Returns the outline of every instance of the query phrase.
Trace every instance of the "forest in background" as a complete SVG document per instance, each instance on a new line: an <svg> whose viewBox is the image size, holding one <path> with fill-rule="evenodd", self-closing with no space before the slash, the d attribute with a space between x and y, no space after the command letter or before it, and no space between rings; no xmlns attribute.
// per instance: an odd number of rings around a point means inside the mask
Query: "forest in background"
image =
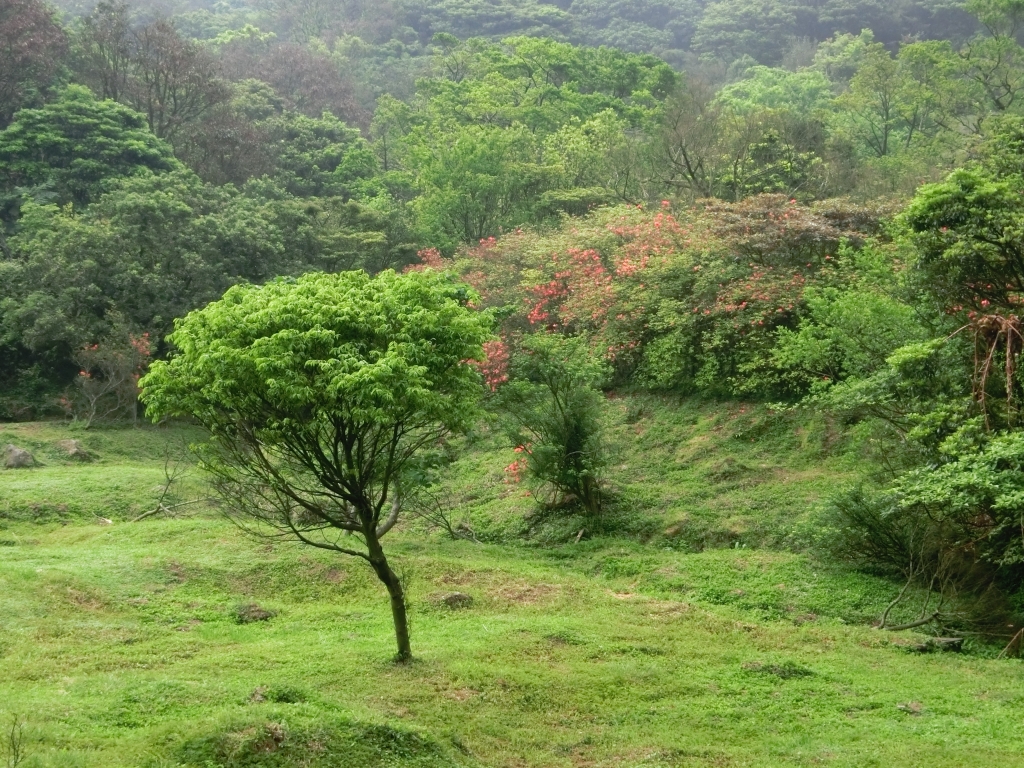
<svg viewBox="0 0 1024 768"><path fill-rule="evenodd" d="M0 415L11 421L63 415L80 423L140 419L137 382L152 359L166 357L174 320L221 297L230 286L318 272L444 271L461 279L496 322L481 369L497 408L516 413L514 382L563 382L586 396L623 387L826 412L869 453L877 470L870 484L833 500L836 553L938 592L956 624L993 627L1018 608L1024 561L1024 448L1017 363L1024 337L1017 310L1024 285L1023 5L1013 0L973 0L966 5L846 3L482 3L341 4L317 2L139 8L113 3L56 10L37 0L1 0L0 73ZM576 451L595 460L570 471L598 484L554 487L583 506L605 479L597 445ZM575 404L596 435L598 398ZM509 474L551 471L520 457Z"/></svg>
<svg viewBox="0 0 1024 768"><path fill-rule="evenodd" d="M0 20L6 46L0 66L0 196L2 275L3 408L8 417L50 411L81 368L80 350L109 336L149 335L159 351L174 318L220 295L229 284L315 270L404 268L430 247L447 255L519 227L557 227L563 218L612 204L657 206L665 199L685 205L702 198L736 202L760 194L780 194L803 203L842 197L853 201L905 200L920 185L975 157L1001 116L1015 113L1024 72L1017 35L1024 12L1013 3L976 0L967 8L921 3L724 3L417 4L299 2L147 6L108 3L52 9L37 0L4 0ZM600 29L628 35L632 45L616 49Z"/></svg>

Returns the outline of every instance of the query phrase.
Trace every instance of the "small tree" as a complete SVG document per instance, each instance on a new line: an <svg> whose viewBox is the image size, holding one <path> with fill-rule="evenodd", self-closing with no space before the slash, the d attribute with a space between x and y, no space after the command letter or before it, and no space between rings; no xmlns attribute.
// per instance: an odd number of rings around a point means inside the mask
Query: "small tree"
<svg viewBox="0 0 1024 768"><path fill-rule="evenodd" d="M136 334L131 332L118 317L112 330L98 343L85 345L74 354L73 361L81 367L75 381L78 391L75 404L70 404L76 418L84 423L85 428L89 428L95 420L130 418L134 424L137 420L138 384L150 361L151 351L149 333Z"/></svg>
<svg viewBox="0 0 1024 768"><path fill-rule="evenodd" d="M601 358L595 357L583 338L540 333L525 338L519 351L512 357L510 382L498 386L494 399L506 422L506 430L520 457L507 469L517 480L525 467L529 475L550 491L551 504L576 500L590 515L599 515L602 504L602 472L606 464L601 442L601 393L595 388L607 376L608 366Z"/></svg>
<svg viewBox="0 0 1024 768"><path fill-rule="evenodd" d="M27 758L24 731L24 721L16 712L11 718L9 722L0 732L0 754L4 759L4 768L19 768Z"/></svg>
<svg viewBox="0 0 1024 768"><path fill-rule="evenodd" d="M396 525L401 509L398 483L411 458L422 448L469 424L481 389L480 376L470 361L481 356L481 344L488 335L489 318L469 309L467 292L433 271L397 275L389 270L372 279L366 273L308 274L296 280L278 280L261 287L235 286L222 299L178 321L170 339L179 351L167 362L156 362L141 386L151 417L192 416L209 431L209 440L198 447L203 467L211 473L230 518L257 535L288 538L366 560L389 592L400 661L411 659L404 590L382 549L381 538Z"/></svg>

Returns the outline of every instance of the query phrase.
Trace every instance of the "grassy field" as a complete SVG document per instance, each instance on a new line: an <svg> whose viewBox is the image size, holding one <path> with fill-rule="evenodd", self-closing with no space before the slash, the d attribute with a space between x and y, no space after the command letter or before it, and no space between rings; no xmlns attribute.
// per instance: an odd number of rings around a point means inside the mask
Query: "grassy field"
<svg viewBox="0 0 1024 768"><path fill-rule="evenodd" d="M0 425L0 440L32 449L44 466L0 473L0 718L23 717L29 766L151 767L446 766L1019 766L1024 754L1022 664L977 647L964 654L915 653L916 636L875 631L869 625L894 592L892 583L822 564L800 548L813 536L816 506L827 493L858 474L856 451L838 446L825 425L778 418L738 405L718 408L636 397L613 402L614 482L621 488L605 523L575 540L584 523L574 518L530 522L531 502L500 470L512 457L485 432L469 440L442 476L448 492L481 541L451 541L412 523L389 538L390 550L409 582L415 662L392 664L393 640L385 593L361 563L294 545L251 540L201 505L183 508L189 516L128 522L154 505L164 483L166 448L190 437L179 430L143 429L75 432L59 425ZM96 460L79 464L63 458L55 443L69 437L80 440ZM448 609L442 599L456 590L473 598L468 608ZM239 623L252 603L274 615L264 621ZM175 499L202 494L198 478L188 477Z"/></svg>

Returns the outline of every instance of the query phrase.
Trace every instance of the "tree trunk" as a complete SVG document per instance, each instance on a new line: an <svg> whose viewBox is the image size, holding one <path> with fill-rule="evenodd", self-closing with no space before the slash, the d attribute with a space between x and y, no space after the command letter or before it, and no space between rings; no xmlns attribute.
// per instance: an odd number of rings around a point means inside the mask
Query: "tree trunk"
<svg viewBox="0 0 1024 768"><path fill-rule="evenodd" d="M378 577L387 589L390 599L397 644L397 652L396 659L402 663L412 659L405 599L404 592L399 578L390 567L377 538L375 535L366 537L369 553L369 561Z"/></svg>

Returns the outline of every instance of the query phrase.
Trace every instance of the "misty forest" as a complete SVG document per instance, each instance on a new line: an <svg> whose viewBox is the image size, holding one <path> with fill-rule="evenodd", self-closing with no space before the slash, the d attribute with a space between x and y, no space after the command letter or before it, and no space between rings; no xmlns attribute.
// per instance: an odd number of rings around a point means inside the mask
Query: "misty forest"
<svg viewBox="0 0 1024 768"><path fill-rule="evenodd" d="M0 0L0 768L563 768L1020 766L1024 760L1024 370L1024 0L51 0Z"/></svg>

